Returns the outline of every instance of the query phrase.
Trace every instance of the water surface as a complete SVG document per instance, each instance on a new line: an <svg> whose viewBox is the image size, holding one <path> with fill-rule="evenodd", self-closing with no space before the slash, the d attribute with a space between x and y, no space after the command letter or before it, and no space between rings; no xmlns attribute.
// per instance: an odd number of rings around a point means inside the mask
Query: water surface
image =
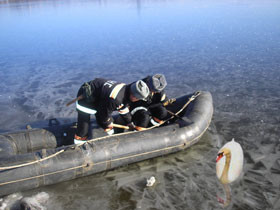
<svg viewBox="0 0 280 210"><path fill-rule="evenodd" d="M280 95L279 90L280 56L280 1L231 0L227 1L215 0L113 0L102 1L76 0L19 1L0 0L0 132L24 129L26 125L41 126L47 125L48 119L56 117L63 122L68 122L76 119L75 107L65 107L66 103L74 97L81 84L96 77L104 77L128 83L144 77L149 74L165 73L168 84L166 91L170 97L175 97L199 90L209 90L213 96L215 110L212 122L209 129L198 144L180 153L135 164L111 171L55 185L15 194L16 198L36 195L42 191L51 195L44 207L51 209L223 209L216 196L224 197L222 187L215 176L215 159L218 149L225 143L233 138L240 143L244 150L245 160L244 172L239 180L231 185L232 199L229 209L280 209L279 189L280 181L279 113ZM154 188L145 188L145 179L154 175L158 182ZM2 204L12 202L12 197L1 199Z"/></svg>

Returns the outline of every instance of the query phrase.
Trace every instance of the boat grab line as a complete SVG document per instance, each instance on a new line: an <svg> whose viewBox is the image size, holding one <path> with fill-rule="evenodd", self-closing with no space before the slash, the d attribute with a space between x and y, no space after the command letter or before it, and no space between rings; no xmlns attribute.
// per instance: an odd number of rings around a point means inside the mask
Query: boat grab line
<svg viewBox="0 0 280 210"><path fill-rule="evenodd" d="M32 179L39 178L41 177L55 174L67 171L84 167L88 167L90 165L86 164L85 165L79 166L74 167L58 171L54 172L52 172L45 174L35 176L22 179L12 181L1 183L0 182L0 186L6 185L9 184L15 183ZM103 164L109 162L126 159L133 157L138 157L136 156L144 155L157 152L164 150L172 149L178 147L186 146L186 143L181 144L161 149L155 150L149 152L133 155L128 156L111 160L99 162L92 165L94 165ZM209 121L207 126L206 127L202 133L192 140L194 141L202 136L208 128L210 124L211 121Z"/></svg>
<svg viewBox="0 0 280 210"><path fill-rule="evenodd" d="M47 157L43 158L39 160L34 161L27 163L11 166L4 167L0 167L0 171L5 170L22 167L25 166L37 163L51 158L54 157L63 152L65 152L65 149L63 149ZM169 120L173 119L175 115L177 115L185 109L189 104L192 101L198 96L199 96L201 92L197 91L191 97L181 109L168 119L163 122L164 123ZM106 138L111 137L113 136L105 136L105 137L98 138L86 141L87 142L77 145L80 146L81 146L86 143L89 142L89 143L95 141ZM159 127L161 124L157 125L150 127L144 130L149 130L155 128L155 127ZM126 133L116 134L114 136L125 135L123 134L131 133L129 132ZM135 131L130 131L133 132ZM142 131L137 131L140 132ZM1 187L1 183L0 185Z"/></svg>

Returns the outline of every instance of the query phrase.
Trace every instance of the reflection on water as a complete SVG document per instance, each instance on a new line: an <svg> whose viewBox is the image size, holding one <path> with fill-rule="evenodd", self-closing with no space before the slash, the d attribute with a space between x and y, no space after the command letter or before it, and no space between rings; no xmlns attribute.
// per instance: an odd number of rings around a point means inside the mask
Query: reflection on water
<svg viewBox="0 0 280 210"><path fill-rule="evenodd" d="M94 208L107 209L223 209L217 200L217 195L226 200L224 192L215 175L215 158L219 147L233 138L241 144L244 151L245 164L243 177L231 186L231 202L228 209L280 209L279 190L280 180L279 137L280 121L279 112L280 94L279 90L280 42L280 31L280 2L272 0L267 1L239 0L230 1L210 0L195 1L185 0L166 1L162 0L119 0L97 1L83 0L14 1L0 0L0 116L0 132L11 131L24 128L27 123L41 126L46 125L49 118L57 117L65 121L77 119L74 107L66 108L65 104L73 98L82 83L96 77L105 77L121 81L131 82L148 74L165 73L168 84L166 90L169 96L174 97L199 90L209 90L213 95L215 111L213 120L208 132L199 143L190 149L180 153L135 164L112 171L22 193L14 197L33 197L43 191L49 195L48 208L53 209L90 209ZM157 182L152 188L145 188L145 179L155 175ZM13 197L0 199L0 204L13 202Z"/></svg>
<svg viewBox="0 0 280 210"><path fill-rule="evenodd" d="M222 207L226 207L230 205L231 201L231 192L230 185L226 184L223 184L224 192L224 196L225 198L220 197L218 196L217 198L219 203L220 203L224 206Z"/></svg>

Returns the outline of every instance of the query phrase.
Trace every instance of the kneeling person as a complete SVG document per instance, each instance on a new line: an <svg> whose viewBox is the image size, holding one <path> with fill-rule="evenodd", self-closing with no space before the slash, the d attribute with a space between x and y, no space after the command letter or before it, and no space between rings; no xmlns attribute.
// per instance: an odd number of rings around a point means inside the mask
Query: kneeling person
<svg viewBox="0 0 280 210"><path fill-rule="evenodd" d="M124 121L129 127L133 126L131 122L132 118L128 108L128 105L132 102L134 102L148 98L149 93L149 89L146 84L142 79L128 85L114 81L101 78L97 78L93 80L85 83L80 87L77 96L79 100L76 101L76 106L78 113L78 123L77 132L74 140L75 144L81 143L88 139L88 132L90 120L90 115L95 113L96 120L99 125L110 135L114 133L113 125L112 112L114 111L118 111L122 117Z"/></svg>
<svg viewBox="0 0 280 210"><path fill-rule="evenodd" d="M164 89L167 84L164 74L156 74L153 76L147 76L146 78L142 79L147 85L149 87L150 93L146 100L147 101L139 101L131 103L130 110L132 116L132 120L135 125L137 130L143 130L148 127L150 122L153 125L159 125L165 120L169 117L168 112L164 106L164 104L168 102L168 99L165 94Z"/></svg>

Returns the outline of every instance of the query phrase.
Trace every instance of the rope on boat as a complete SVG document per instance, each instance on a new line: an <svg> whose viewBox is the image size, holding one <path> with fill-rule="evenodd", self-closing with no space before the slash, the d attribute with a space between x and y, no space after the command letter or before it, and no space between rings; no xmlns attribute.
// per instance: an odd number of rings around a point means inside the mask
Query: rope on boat
<svg viewBox="0 0 280 210"><path fill-rule="evenodd" d="M29 165L35 164L54 157L64 152L65 152L66 149L63 149L47 157L43 158L42 159L30 162L17 165L2 167L0 167L0 171L5 170L17 168L22 167ZM152 126L144 130L143 131L150 130L156 127L158 127L164 123L172 119L177 115L183 111L195 98L199 96L201 92L198 91L194 93L184 105L181 109L168 119L164 121L160 124ZM89 140L77 145L77 146L81 146L85 144L86 143L91 143L91 142L111 137L113 136L103 136L105 137L101 137ZM130 132L123 133L112 135L115 136L127 135L127 134L135 131L130 131ZM137 131L136 132L140 132L142 131Z"/></svg>
<svg viewBox="0 0 280 210"><path fill-rule="evenodd" d="M58 171L48 173L35 176L11 181L0 183L0 186L19 182L28 180L42 177L59 173L63 172L80 168L86 167L90 166L87 164L83 164L85 165L77 166L65 169ZM94 165L104 164L108 162L116 161L120 160L127 159L138 156L149 154L161 151L175 148L179 147L186 146L186 142L182 144L173 146L167 148L159 149L143 153L137 154L119 158L114 159L105 161L98 162L93 164ZM201 137L208 128L210 124L211 120L209 120L208 124L204 130L201 134L197 136L194 140L201 138Z"/></svg>
<svg viewBox="0 0 280 210"><path fill-rule="evenodd" d="M152 128L158 127L168 121L172 119L177 115L183 111L193 100L201 94L202 93L198 91L194 93L195 94L190 97L192 98L189 98L189 99L180 110L175 113L168 119L164 121L160 124L152 126L146 129L147 130L154 129Z"/></svg>
<svg viewBox="0 0 280 210"><path fill-rule="evenodd" d="M68 168L63 170L52 172L45 174L35 176L31 177L29 177L22 179L15 180L2 183L0 183L0 186L10 184L19 182L29 180L31 179L43 177L49 175L56 174L62 172L71 170L80 168L85 167L88 165L86 164L87 165L75 166L77 167Z"/></svg>
<svg viewBox="0 0 280 210"><path fill-rule="evenodd" d="M88 166L88 164L84 164L86 165L77 166L66 169L65 169L58 171L52 172L45 174L35 176L31 177L28 177L23 179L19 179L17 180L0 183L0 187L1 186L8 184L15 183L32 179L37 178L38 178L54 174L60 173L62 172L76 169L86 167ZM131 157L131 156L126 156L128 157L124 157L110 160L106 161L98 162L93 165L103 164L112 161L116 161L120 159L132 158ZM200 133L194 140L195 140L201 137L208 128L210 124L211 120L209 120L207 125L203 132ZM182 144L166 148L160 149L161 150L166 150L178 147L185 146L185 142L184 144ZM134 156L139 156L147 153L146 151L146 153L144 153L133 155ZM156 152L159 150L156 150L148 152L148 153L151 153ZM193 101L200 93L192 99ZM59 153L56 153L51 156L54 156ZM183 110L183 109L176 113L177 114ZM60 151L66 151L64 150L66 149L62 150ZM186 104L185 108L187 106ZM35 162L34 160L33 164ZM48 156L47 158L49 158ZM43 162L43 159L42 160Z"/></svg>
<svg viewBox="0 0 280 210"><path fill-rule="evenodd" d="M65 151L65 149L61 150L47 157L34 161L18 165L4 167L0 167L0 171L2 170L6 170L16 168L25 166L40 162L41 162L45 160L49 159Z"/></svg>

